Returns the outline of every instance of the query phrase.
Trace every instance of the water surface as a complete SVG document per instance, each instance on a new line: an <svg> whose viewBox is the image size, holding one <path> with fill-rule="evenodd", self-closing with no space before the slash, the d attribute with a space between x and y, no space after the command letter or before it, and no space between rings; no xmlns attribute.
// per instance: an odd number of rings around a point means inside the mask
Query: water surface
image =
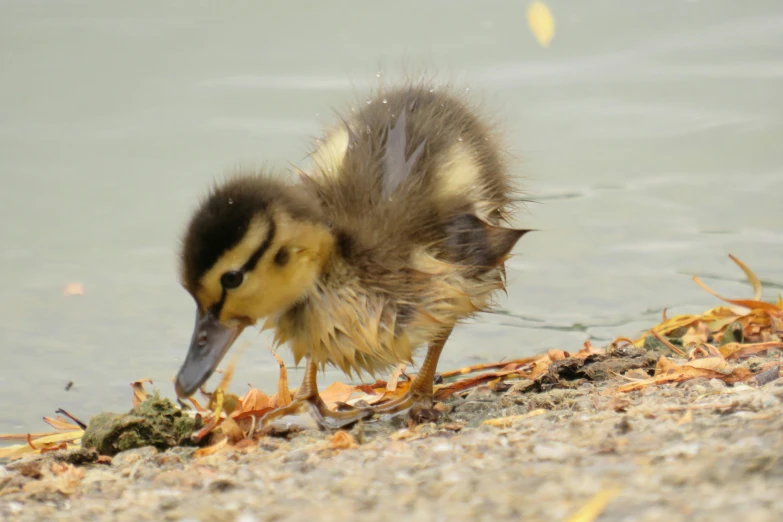
<svg viewBox="0 0 783 522"><path fill-rule="evenodd" d="M537 204L530 205L521 223L542 231L523 238L509 269L511 285L501 312L455 330L441 363L443 368L558 348L574 350L587 338L599 344L620 335L633 336L658 321L663 306L673 313L703 310L718 303L689 280L696 272L725 295L751 295L740 271L726 257L730 251L748 264L766 281L770 299L783 287L783 209L783 6L777 1L633 1L549 2L557 19L557 34L550 48L541 49L526 29L524 2L400 1L384 7L372 2L260 3L241 9L220 9L212 3L131 3L24 1L0 3L0 391L0 432L41 429L40 416L62 406L85 418L103 409L124 410L130 405L129 382L149 376L170 396L170 381L183 359L192 327L193 303L177 283L177 242L190 212L212 179L239 167L303 165L309 138L334 119L332 109L345 106L379 80L393 81L400 65L430 66L466 87L504 122L519 174ZM265 348L267 337L252 332L240 340L249 344L234 382L239 392L247 382L272 391L277 367ZM62 297L61 287L72 280L84 283L84 297ZM342 377L330 371L323 382Z"/></svg>

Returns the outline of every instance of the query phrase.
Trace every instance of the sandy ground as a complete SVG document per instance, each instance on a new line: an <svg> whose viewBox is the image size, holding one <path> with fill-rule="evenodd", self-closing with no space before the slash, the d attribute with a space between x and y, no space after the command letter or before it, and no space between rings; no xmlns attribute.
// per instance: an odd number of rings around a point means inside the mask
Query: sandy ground
<svg viewBox="0 0 783 522"><path fill-rule="evenodd" d="M578 379L547 390L532 389L528 380L500 393L481 386L446 402L451 410L437 423L408 428L385 421L354 426L347 435L305 430L262 439L239 449L227 448L208 456L194 457L194 448L176 448L161 452L149 447L121 452L108 463L66 464L80 457L94 461L93 453L53 453L0 465L0 519L11 521L55 520L302 521L392 520L419 521L474 520L568 520L598 494L610 497L597 521L751 520L755 522L783 520L783 378L761 385L727 384L702 378L618 395L610 390L628 379L615 377L599 383ZM482 421L510 416L521 416L490 427Z"/></svg>

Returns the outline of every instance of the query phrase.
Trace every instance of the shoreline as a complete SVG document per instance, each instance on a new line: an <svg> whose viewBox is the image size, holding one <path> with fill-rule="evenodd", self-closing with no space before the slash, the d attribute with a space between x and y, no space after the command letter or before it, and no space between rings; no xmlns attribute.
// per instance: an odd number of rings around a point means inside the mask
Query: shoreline
<svg viewBox="0 0 783 522"><path fill-rule="evenodd" d="M203 449L176 447L162 452L150 447L129 450L95 463L95 453L81 449L36 455L0 465L0 518L11 521L46 520L171 520L175 521L352 520L595 520L569 518L583 508L602 521L639 520L781 520L783 510L783 446L783 381L780 377L781 353L775 350L765 358L755 357L742 362L741 367L775 367L778 374L765 384L745 383L727 384L721 379L694 378L678 383L646 386L623 394L615 391L629 383L629 377L613 376L601 381L579 376L537 389L528 382L512 382L502 389L485 384L445 399L446 414L436 423L413 426L385 421L358 424L348 431L330 433L309 429L245 440L235 446L217 444ZM69 464L78 457L88 463Z"/></svg>

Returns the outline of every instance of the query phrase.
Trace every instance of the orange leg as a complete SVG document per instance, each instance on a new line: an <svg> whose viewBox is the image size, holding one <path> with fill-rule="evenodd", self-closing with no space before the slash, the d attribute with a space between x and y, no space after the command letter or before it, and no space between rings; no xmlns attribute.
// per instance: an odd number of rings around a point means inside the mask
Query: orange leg
<svg viewBox="0 0 783 522"><path fill-rule="evenodd" d="M408 391L398 398L386 403L373 407L374 414L383 415L395 415L409 410L412 419L416 421L433 420L440 414L432 408L434 401L434 392L433 387L438 361L444 346L453 328L450 328L438 339L429 345L427 354L420 370L414 378Z"/></svg>
<svg viewBox="0 0 783 522"><path fill-rule="evenodd" d="M373 415L373 411L367 408L363 409L356 408L351 410L341 411L330 410L323 401L320 396L317 385L317 366L312 360L308 358L302 385L298 391L291 404L269 413L262 418L261 425L265 426L274 419L297 413L304 404L308 404L313 415L320 427L330 429L338 429L346 426Z"/></svg>
<svg viewBox="0 0 783 522"><path fill-rule="evenodd" d="M416 421L433 420L439 416L438 412L433 410L434 396L433 384L439 358L452 329L450 328L438 339L429 345L427 354L420 370L414 378L409 389L401 396L389 402L367 408L356 408L344 411L330 410L320 397L317 386L317 365L308 358L302 385L292 403L267 414L261 420L261 426L265 426L274 419L297 413L305 403L309 405L312 413L321 428L338 429L375 415L388 416L409 412L412 419Z"/></svg>

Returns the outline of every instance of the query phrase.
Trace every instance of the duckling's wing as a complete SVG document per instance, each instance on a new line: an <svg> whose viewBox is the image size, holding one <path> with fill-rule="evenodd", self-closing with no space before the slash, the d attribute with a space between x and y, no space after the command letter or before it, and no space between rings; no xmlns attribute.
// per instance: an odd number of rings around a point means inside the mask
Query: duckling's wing
<svg viewBox="0 0 783 522"><path fill-rule="evenodd" d="M410 174L412 169L423 152L426 140L422 140L418 145L409 158L406 158L407 137L406 126L406 116L407 108L403 107L400 115L394 125L387 130L384 158L384 169L382 181L382 199L388 199Z"/></svg>
<svg viewBox="0 0 783 522"><path fill-rule="evenodd" d="M488 224L472 214L462 214L450 220L446 225L445 253L447 260L464 265L486 269L500 265L509 254L519 239L530 230L504 228Z"/></svg>

